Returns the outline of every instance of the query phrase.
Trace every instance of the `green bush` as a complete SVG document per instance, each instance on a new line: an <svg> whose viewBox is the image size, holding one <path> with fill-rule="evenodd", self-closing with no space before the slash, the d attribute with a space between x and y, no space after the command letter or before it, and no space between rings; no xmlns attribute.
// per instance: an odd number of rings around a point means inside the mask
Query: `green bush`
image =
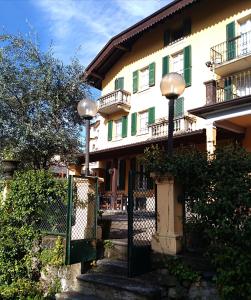
<svg viewBox="0 0 251 300"><path fill-rule="evenodd" d="M191 226L194 228L198 227L204 234L208 247L208 254L217 271L217 283L222 299L234 299L242 300L251 299L251 284L249 278L251 278L251 270L250 266L251 258L251 217L250 213L251 203L251 154L247 152L241 147L234 145L230 145L216 150L213 157L207 159L207 153L202 153L194 149L181 149L174 154L171 160L167 156L164 151L156 147L146 149L143 160L149 172L157 172L161 174L168 173L173 174L176 178L184 187L184 193L183 198L186 202L187 207L193 217Z"/></svg>
<svg viewBox="0 0 251 300"><path fill-rule="evenodd" d="M41 236L40 232L35 225L39 224L43 215L43 210L48 203L65 195L65 190L62 184L47 171L41 170L28 170L30 171L17 172L14 177L13 181L10 182L10 191L5 202L0 205L0 300L11 299L39 299L41 293L38 283L42 265L40 261L40 246ZM58 244L53 257L55 263L59 263L62 250L61 245ZM60 252L59 256L56 255Z"/></svg>

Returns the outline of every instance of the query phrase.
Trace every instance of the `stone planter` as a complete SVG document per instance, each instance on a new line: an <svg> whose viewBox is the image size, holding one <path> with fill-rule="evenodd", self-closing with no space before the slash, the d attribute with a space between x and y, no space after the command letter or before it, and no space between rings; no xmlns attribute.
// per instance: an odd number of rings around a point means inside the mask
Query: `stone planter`
<svg viewBox="0 0 251 300"><path fill-rule="evenodd" d="M14 172L15 170L16 172L19 162L18 160L4 159L3 161L2 159L3 171L5 179L12 179Z"/></svg>

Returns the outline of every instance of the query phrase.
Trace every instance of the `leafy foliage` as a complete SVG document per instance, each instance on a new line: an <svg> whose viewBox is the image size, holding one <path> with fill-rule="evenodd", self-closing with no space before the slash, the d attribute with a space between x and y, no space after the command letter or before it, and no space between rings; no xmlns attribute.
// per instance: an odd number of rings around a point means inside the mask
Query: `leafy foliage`
<svg viewBox="0 0 251 300"><path fill-rule="evenodd" d="M169 273L175 276L180 282L187 281L191 283L194 282L198 281L200 277L198 272L193 271L192 268L185 264L184 263L181 258L175 257L170 257L165 260L165 265L168 269Z"/></svg>
<svg viewBox="0 0 251 300"><path fill-rule="evenodd" d="M54 248L50 249L46 249L42 250L40 257L41 261L43 266L52 266L59 267L64 265L64 251L63 238L59 236L56 241L55 246Z"/></svg>
<svg viewBox="0 0 251 300"><path fill-rule="evenodd" d="M0 152L10 148L14 155L25 163L37 168L47 168L50 160L55 154L60 155L64 160L73 153L77 153L79 146L79 129L80 119L76 111L77 102L89 94L88 86L79 78L84 71L77 59L73 60L70 65L64 65L60 60L53 58L53 48L44 53L39 49L39 45L30 38L5 34L0 36L0 148Z"/></svg>
<svg viewBox="0 0 251 300"><path fill-rule="evenodd" d="M49 202L53 201L64 194L61 183L51 175L48 171L40 170L31 170L23 172L17 172L14 177L13 181L10 182L10 190L7 198L4 203L0 203L0 299L39 299L39 289L38 282L40 275L41 264L40 259L40 242L41 236L35 225L39 223L43 215L43 209ZM55 250L57 254L63 250L58 246L60 249Z"/></svg>
<svg viewBox="0 0 251 300"><path fill-rule="evenodd" d="M149 172L169 173L173 174L176 178L184 187L184 199L193 217L193 226L201 229L209 242L208 253L217 270L217 283L223 299L250 299L251 291L251 284L248 278L251 278L251 271L250 267L251 255L251 216L250 212L251 204L251 154L246 152L242 147L230 145L216 150L213 157L207 160L207 153L202 153L194 149L183 149L175 153L171 161L166 155L163 150L155 147L146 149L143 160Z"/></svg>

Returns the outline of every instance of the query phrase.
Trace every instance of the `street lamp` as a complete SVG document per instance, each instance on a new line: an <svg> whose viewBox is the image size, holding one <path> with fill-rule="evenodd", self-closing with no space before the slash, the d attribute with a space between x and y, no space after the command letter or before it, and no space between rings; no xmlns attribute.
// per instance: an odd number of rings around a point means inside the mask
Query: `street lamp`
<svg viewBox="0 0 251 300"><path fill-rule="evenodd" d="M173 148L173 139L174 121L173 123L174 115L174 101L184 92L186 84L183 78L180 74L173 72L171 72L163 77L160 84L160 88L162 95L169 99L169 107L168 128L168 156L170 157L172 156Z"/></svg>
<svg viewBox="0 0 251 300"><path fill-rule="evenodd" d="M85 159L85 176L88 176L89 174L89 152L90 132L90 120L96 115L97 111L97 106L95 102L89 99L85 98L85 99L80 100L77 106L77 110L80 117L81 117L85 120L86 130L86 140Z"/></svg>

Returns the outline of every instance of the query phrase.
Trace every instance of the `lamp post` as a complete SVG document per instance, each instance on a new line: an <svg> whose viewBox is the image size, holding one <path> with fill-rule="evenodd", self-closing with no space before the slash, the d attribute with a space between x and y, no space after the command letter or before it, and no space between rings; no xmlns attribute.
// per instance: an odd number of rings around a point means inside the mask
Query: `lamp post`
<svg viewBox="0 0 251 300"><path fill-rule="evenodd" d="M171 157L173 152L173 139L174 121L173 123L174 117L174 101L184 92L185 88L185 82L183 78L180 74L173 72L171 72L163 77L160 84L160 88L162 95L169 99L169 106L168 127L168 156Z"/></svg>
<svg viewBox="0 0 251 300"><path fill-rule="evenodd" d="M81 117L85 120L86 130L86 140L85 159L85 176L88 176L89 174L89 152L90 132L90 120L96 115L97 111L97 106L95 102L89 99L85 98L85 99L80 100L77 106L77 110L80 117Z"/></svg>

